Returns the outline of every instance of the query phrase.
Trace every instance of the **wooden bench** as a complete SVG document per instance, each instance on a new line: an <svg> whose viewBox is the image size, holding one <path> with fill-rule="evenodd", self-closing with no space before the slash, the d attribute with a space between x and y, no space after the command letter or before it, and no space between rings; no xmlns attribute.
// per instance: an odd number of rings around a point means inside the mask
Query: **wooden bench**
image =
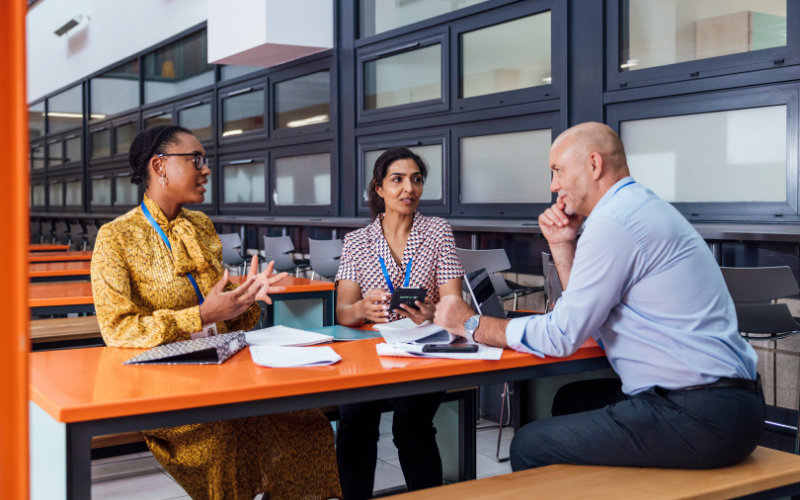
<svg viewBox="0 0 800 500"><path fill-rule="evenodd" d="M740 498L779 499L800 493L800 456L765 448L759 446L752 455L739 464L727 468L706 470L691 470L555 465L408 493L394 497L400 500L470 500L519 499L532 500L557 498L561 500L611 499L619 500L683 499L711 500Z"/></svg>
<svg viewBox="0 0 800 500"><path fill-rule="evenodd" d="M61 318L34 320L30 322L29 332L33 351L74 347L83 347L104 345L96 316L86 316L82 317Z"/></svg>

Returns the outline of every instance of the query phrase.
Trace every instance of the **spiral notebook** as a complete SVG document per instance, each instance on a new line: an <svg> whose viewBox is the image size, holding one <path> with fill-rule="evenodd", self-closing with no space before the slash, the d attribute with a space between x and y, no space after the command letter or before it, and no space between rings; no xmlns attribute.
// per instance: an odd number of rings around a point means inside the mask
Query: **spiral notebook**
<svg viewBox="0 0 800 500"><path fill-rule="evenodd" d="M192 340L171 343L153 348L124 362L125 365L159 364L221 364L248 345L243 331L235 332Z"/></svg>

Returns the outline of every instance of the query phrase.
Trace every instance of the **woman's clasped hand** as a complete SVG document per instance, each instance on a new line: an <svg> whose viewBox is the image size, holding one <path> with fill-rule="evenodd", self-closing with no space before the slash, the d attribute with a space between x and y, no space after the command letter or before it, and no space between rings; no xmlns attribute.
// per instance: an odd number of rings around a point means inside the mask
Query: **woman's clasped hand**
<svg viewBox="0 0 800 500"><path fill-rule="evenodd" d="M392 311L389 310L392 295L385 291L377 289L369 289L359 304L359 316L375 323L384 323L389 322L390 312L394 312L400 315L411 319L417 326L425 321L432 321L435 314L436 306L429 297L423 302L415 301L416 306L420 309L415 309L409 305L401 303L400 306Z"/></svg>

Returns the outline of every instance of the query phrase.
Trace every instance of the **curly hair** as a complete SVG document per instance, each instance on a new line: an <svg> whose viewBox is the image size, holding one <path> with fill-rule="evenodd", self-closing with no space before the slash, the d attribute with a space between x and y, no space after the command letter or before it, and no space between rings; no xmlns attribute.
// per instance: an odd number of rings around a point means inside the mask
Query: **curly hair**
<svg viewBox="0 0 800 500"><path fill-rule="evenodd" d="M149 187L149 163L151 158L155 155L164 153L169 145L177 143L177 135L180 133L192 134L191 131L183 127L175 125L161 125L150 128L139 133L134 139L131 144L129 152L129 163L133 172L131 179L132 183L138 185L144 184L145 188Z"/></svg>
<svg viewBox="0 0 800 500"><path fill-rule="evenodd" d="M371 212L371 216L373 220L381 213L385 212L385 202L378 194L376 190L376 186L381 186L388 173L390 166L397 161L407 159L413 160L419 168L423 178L423 183L427 178L428 172L428 168L424 160L418 155L406 147L391 147L382 153L376 160L373 170L373 176L370 187L368 189L369 204Z"/></svg>

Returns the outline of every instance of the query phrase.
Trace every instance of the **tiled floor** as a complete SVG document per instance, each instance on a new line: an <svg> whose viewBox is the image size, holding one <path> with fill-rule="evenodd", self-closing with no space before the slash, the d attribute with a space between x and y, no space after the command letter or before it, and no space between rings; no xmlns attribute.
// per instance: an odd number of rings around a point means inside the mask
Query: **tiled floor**
<svg viewBox="0 0 800 500"><path fill-rule="evenodd" d="M150 453L139 454L92 461L92 500L190 500L185 492L160 466ZM392 441L391 428L392 413L385 413L381 422L381 435L378 445L378 459L374 489L377 494L400 487L405 484L396 449ZM512 472L508 462L498 463L495 457L498 432L496 428L482 428L492 423L480 421L477 436L477 474L479 478ZM500 457L506 457L514 430L506 428L503 433L500 451Z"/></svg>

